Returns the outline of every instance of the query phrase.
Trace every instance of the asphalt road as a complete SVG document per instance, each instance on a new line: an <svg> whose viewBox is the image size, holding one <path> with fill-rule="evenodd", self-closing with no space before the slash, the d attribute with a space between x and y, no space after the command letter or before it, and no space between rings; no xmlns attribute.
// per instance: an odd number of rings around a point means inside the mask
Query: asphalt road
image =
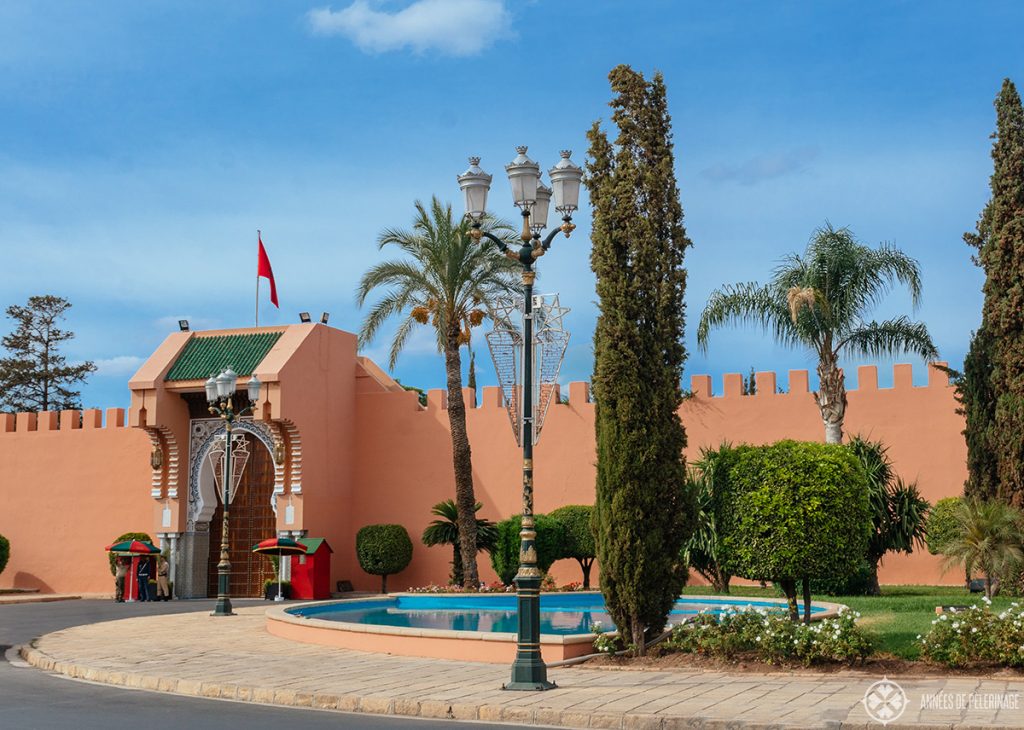
<svg viewBox="0 0 1024 730"><path fill-rule="evenodd" d="M287 727L317 730L324 728L364 728L371 730L390 728L433 730L449 727L465 730L495 728L496 724L412 719L272 707L264 705L185 697L162 693L123 689L79 681L29 668L13 666L2 658L7 647L26 642L40 635L72 626L134 616L212 610L215 600L120 604L110 601L72 600L59 602L0 606L0 729L61 730L109 730L113 728L215 730L232 730L236 728L276 730ZM239 606L263 601L238 601Z"/></svg>

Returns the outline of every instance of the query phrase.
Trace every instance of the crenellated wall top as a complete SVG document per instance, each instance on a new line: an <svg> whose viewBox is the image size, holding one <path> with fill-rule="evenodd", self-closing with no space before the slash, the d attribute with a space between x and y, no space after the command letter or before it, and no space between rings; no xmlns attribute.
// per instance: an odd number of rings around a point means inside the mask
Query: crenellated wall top
<svg viewBox="0 0 1024 730"><path fill-rule="evenodd" d="M788 391L778 392L778 373L770 371L755 371L756 392L754 396L744 396L743 391L744 374L726 372L721 378L721 390L714 388L712 375L694 375L690 377L690 390L696 398L784 397L810 394L810 375L807 369L788 370ZM878 366L870 365L856 367L856 385L847 387L849 393L890 393L911 390L943 389L951 387L945 362L934 362L927 365L927 385L915 386L913 382L914 365L906 363L892 365L892 387L879 388ZM504 409L504 401L501 387L484 385L479 405L475 405L472 389L463 388L464 398L468 408L485 409ZM589 382L570 382L568 386L568 404L573 407L591 403ZM427 409L447 409L447 390L433 389L427 392ZM561 401L562 388L555 386L554 404Z"/></svg>
<svg viewBox="0 0 1024 730"><path fill-rule="evenodd" d="M109 408L104 411L100 409L72 410L36 412L5 413L0 415L0 435L15 433L68 431L110 429L120 429L125 427L125 408Z"/></svg>

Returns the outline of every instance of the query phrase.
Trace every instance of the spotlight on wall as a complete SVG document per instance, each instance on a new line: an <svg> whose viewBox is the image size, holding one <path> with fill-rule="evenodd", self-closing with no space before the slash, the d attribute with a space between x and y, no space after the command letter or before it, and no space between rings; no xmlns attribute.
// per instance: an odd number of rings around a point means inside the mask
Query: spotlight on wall
<svg viewBox="0 0 1024 730"><path fill-rule="evenodd" d="M185 332L190 331L190 327L189 323L187 319L182 319L178 321L180 331Z"/></svg>
<svg viewBox="0 0 1024 730"><path fill-rule="evenodd" d="M328 312L323 312L321 318L321 324L326 325L328 324L329 316L330 316Z"/></svg>
<svg viewBox="0 0 1024 730"><path fill-rule="evenodd" d="M301 323L311 323L311 318L309 312L300 312L299 316Z"/></svg>

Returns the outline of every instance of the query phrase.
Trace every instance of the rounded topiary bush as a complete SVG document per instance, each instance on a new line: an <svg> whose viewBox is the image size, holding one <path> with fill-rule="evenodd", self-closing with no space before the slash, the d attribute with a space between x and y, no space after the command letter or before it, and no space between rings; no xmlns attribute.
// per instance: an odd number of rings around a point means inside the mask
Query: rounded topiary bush
<svg viewBox="0 0 1024 730"><path fill-rule="evenodd" d="M4 536L0 534L0 574L4 571L9 560L10 554L10 544L8 539Z"/></svg>
<svg viewBox="0 0 1024 730"><path fill-rule="evenodd" d="M590 589L590 571L596 556L596 546L591 525L593 507L589 505L567 505L551 511L548 515L560 522L564 529L563 540L558 555L558 559L569 558L577 560L583 573L583 589Z"/></svg>
<svg viewBox="0 0 1024 730"><path fill-rule="evenodd" d="M519 568L521 516L518 515L497 523L497 543L491 555L491 565L504 585L511 584ZM535 514L537 564L540 570L546 573L554 561L562 557L561 552L565 542L565 529L561 522L549 515Z"/></svg>
<svg viewBox="0 0 1024 730"><path fill-rule="evenodd" d="M387 593L387 577L405 569L411 561L413 548L412 541L404 526L396 524L366 525L358 531L356 538L357 557L361 568L369 574L382 576L381 593Z"/></svg>
<svg viewBox="0 0 1024 730"><path fill-rule="evenodd" d="M721 532L722 566L732 574L755 580L771 580L779 583L790 600L791 610L796 613L796 582L818 578L840 579L855 573L866 555L872 524L866 472L857 458L844 446L792 441L782 441L770 446L741 449L725 483L725 507L718 528Z"/></svg>
<svg viewBox="0 0 1024 730"><path fill-rule="evenodd" d="M149 534L141 532L128 532L130 533L125 533L113 540L111 544L115 544L127 540L136 540L144 542L152 542L152 539ZM112 553L108 554L109 566L111 575L115 575L115 562L116 556Z"/></svg>

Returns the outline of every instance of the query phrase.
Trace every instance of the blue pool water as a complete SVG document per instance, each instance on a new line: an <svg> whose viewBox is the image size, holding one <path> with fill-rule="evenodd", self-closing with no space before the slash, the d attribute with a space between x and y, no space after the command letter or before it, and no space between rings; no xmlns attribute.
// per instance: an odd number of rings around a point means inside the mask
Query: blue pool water
<svg viewBox="0 0 1024 730"><path fill-rule="evenodd" d="M503 633L516 633L517 623L515 594L489 595L442 594L438 595L403 595L390 598L317 605L287 610L292 615L341 622L412 628ZM541 595L541 633L557 635L587 634L596 621L607 630L614 629L600 593L558 593ZM769 610L783 610L785 605L741 598L709 600L701 597L680 597L671 612L669 622L676 623L703 610L719 613L726 608L741 609L747 606ZM824 607L812 606L812 612L824 611Z"/></svg>

